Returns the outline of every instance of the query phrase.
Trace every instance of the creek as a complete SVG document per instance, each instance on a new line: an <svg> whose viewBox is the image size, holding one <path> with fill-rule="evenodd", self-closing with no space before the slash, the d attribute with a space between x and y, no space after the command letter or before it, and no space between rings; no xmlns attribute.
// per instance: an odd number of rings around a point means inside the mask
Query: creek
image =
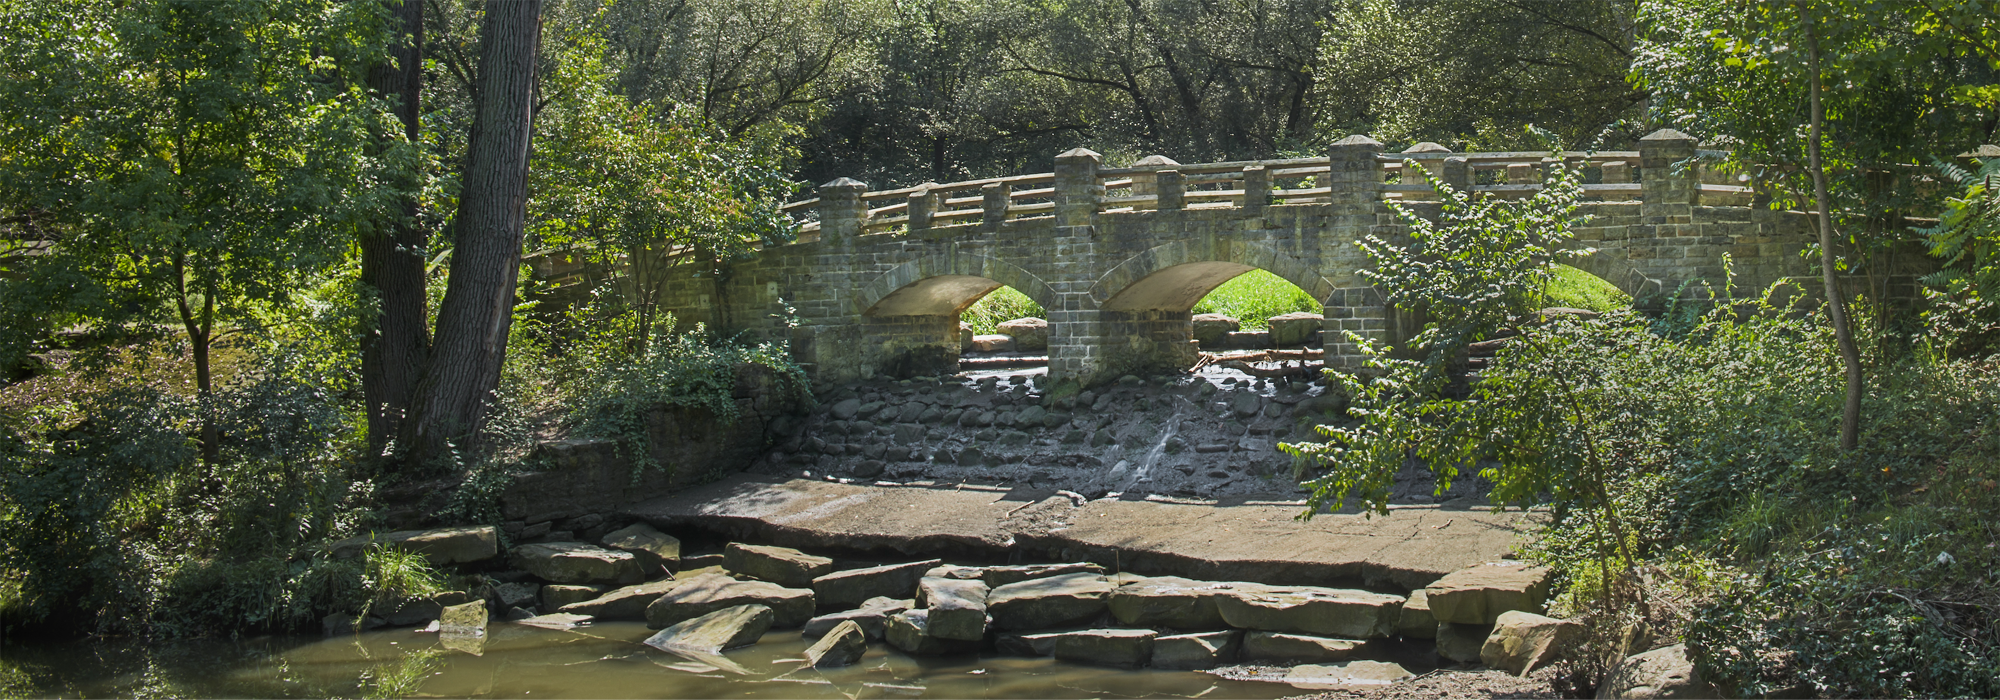
<svg viewBox="0 0 2000 700"><path fill-rule="evenodd" d="M837 669L801 669L797 661L808 645L796 630L772 630L756 645L730 651L727 656L750 674L696 673L669 667L687 661L641 644L654 631L637 622L607 622L561 632L495 621L480 656L442 649L437 634L406 629L373 631L336 637L270 636L242 639L142 643L125 641L31 644L15 639L0 649L0 692L9 695L73 697L380 697L399 688L410 696L450 697L577 698L609 697L854 698L882 697L1047 698L1122 697L1278 698L1308 692L1282 683L1229 680L1201 672L1115 669L996 654L919 657L906 655L885 644L873 644L860 664Z"/></svg>

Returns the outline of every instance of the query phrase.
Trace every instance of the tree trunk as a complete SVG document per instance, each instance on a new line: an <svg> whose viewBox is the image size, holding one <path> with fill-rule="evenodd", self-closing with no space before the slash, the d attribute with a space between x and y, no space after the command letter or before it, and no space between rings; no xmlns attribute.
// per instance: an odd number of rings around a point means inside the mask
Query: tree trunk
<svg viewBox="0 0 2000 700"><path fill-rule="evenodd" d="M1823 106L1821 102L1820 52L1814 19L1802 3L1800 9L1805 22L1810 78L1810 132L1808 144L1809 164L1814 183L1819 231L1823 280L1830 316L1843 362L1846 380L1845 400L1841 423L1840 446L1843 451L1857 448L1860 410L1864 381L1858 350L1850 330L1843 297L1837 286L1829 194L1821 157Z"/></svg>
<svg viewBox="0 0 2000 700"><path fill-rule="evenodd" d="M429 348L425 267L426 233L416 225L417 199L409 195L402 200L396 217L361 238L361 283L375 292L380 311L362 335L362 380L371 452L379 452L395 433L424 370ZM424 33L422 0L384 0L401 24L389 62L373 67L368 78L369 88L378 95L399 99L396 109L407 142L416 143L420 137L420 103ZM378 151L392 147L393 137L383 134Z"/></svg>
<svg viewBox="0 0 2000 700"><path fill-rule="evenodd" d="M488 0L481 30L481 50L476 109L455 225L456 244L446 294L439 308L435 345L415 403L415 410L401 432L415 466L427 466L478 432L497 386L505 354L522 246L531 121L535 87L541 0Z"/></svg>

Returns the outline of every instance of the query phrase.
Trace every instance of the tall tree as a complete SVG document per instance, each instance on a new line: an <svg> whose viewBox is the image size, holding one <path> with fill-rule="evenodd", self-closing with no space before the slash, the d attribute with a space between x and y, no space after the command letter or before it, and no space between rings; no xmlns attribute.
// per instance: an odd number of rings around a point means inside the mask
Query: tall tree
<svg viewBox="0 0 2000 700"><path fill-rule="evenodd" d="M0 302L15 308L12 315L45 323L163 321L178 327L188 341L198 394L214 392L211 345L230 326L256 323L258 310L283 305L303 283L341 260L356 221L369 218L395 189L368 157L369 135L381 127L379 112L360 86L362 72L383 44L379 7L327 0L145 0L120 4L57 0L35 0L0 8L0 29L12 42L0 58L0 195L7 208L34 214L36 229L51 239L45 255L30 257L0 289ZM205 426L202 441L206 455L214 456L218 435ZM18 345L29 333L0 341Z"/></svg>
<svg viewBox="0 0 2000 700"><path fill-rule="evenodd" d="M542 0L488 0L481 25L480 59L473 97L476 107L454 227L455 244L446 294L438 310L436 340L410 416L402 424L406 457L422 465L444 456L478 432L498 384L506 350L522 249L529 157L539 49Z"/></svg>
<svg viewBox="0 0 2000 700"><path fill-rule="evenodd" d="M1815 18L1807 5L1801 1L1798 6L1808 51L1809 97L1809 131L1807 150L1814 192L1819 233L1823 283L1831 322L1843 362L1846 385L1839 440L1843 451L1857 448L1861 400L1865 387L1859 352L1849 326L1845 300L1838 283L1831 208L1821 150L1824 141L1823 124L1824 110L1821 100L1821 54Z"/></svg>
<svg viewBox="0 0 2000 700"><path fill-rule="evenodd" d="M361 283L374 293L376 311L362 335L362 382L371 448L379 450L395 433L396 425L407 410L428 358L429 340L425 268L428 231L418 224L417 182L405 182L405 193L383 220L374 223L360 238ZM392 100L402 132L378 134L378 152L388 152L420 142L424 31L424 6L420 0L383 0L395 27L395 37L385 60L370 68L368 86L379 98Z"/></svg>

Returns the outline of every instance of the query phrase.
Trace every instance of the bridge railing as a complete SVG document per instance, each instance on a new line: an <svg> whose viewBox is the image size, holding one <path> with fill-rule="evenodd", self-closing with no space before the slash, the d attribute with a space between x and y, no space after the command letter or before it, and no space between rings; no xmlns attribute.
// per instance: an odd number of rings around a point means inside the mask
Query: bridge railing
<svg viewBox="0 0 2000 700"><path fill-rule="evenodd" d="M820 197L784 206L800 227L802 241L829 235L863 235L895 232L990 228L1005 222L1161 210L1254 209L1272 205L1370 201L1435 201L1437 192L1412 165L1429 171L1459 190L1510 198L1531 196L1542 189L1546 173L1558 164L1583 169L1585 199L1601 201L1633 201L1656 195L1688 204L1740 206L1749 204L1755 192L1745 182L1708 169L1696 155L1693 138L1665 131L1642 142L1642 151L1493 152L1455 153L1435 144L1424 143L1403 152L1383 152L1376 141L1354 136L1335 145L1328 155L1303 158L1184 164L1156 155L1122 167L1103 167L1097 154L1079 148L1058 157L1056 172L869 191L865 184L844 177L821 187Z"/></svg>

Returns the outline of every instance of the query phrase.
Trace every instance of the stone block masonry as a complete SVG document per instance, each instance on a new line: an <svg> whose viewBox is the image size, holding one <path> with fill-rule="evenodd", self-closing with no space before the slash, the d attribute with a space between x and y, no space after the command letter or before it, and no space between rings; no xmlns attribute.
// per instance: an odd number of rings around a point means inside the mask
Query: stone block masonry
<svg viewBox="0 0 2000 700"><path fill-rule="evenodd" d="M1328 367L1355 368L1363 361L1356 339L1396 342L1415 331L1416 316L1393 312L1361 273L1370 263L1356 242L1370 234L1394 241L1405 230L1388 203L1404 201L1420 214L1436 215L1435 191L1401 171L1407 158L1463 187L1492 196L1520 197L1539 189L1547 154L1454 154L1435 146L1394 154L1364 135L1331 144L1323 158L1185 165L1154 156L1126 168L1106 168L1098 154L1079 148L1057 155L1052 173L879 191L846 177L821 186L817 199L786 207L794 216L815 213L797 243L767 247L752 258L723 266L688 264L668 285L665 305L681 319L727 333L786 340L817 383L940 375L955 372L961 346L957 316L977 299L1005 284L1047 309L1050 378L1095 386L1125 375L1183 370L1197 360L1190 319L1191 307L1216 286L1251 269L1268 270L1319 300ZM1587 224L1579 228L1576 245L1594 252L1572 263L1640 299L1706 293L1696 280L1721 288L1726 254L1740 294L1813 274L1800 252L1816 238L1809 216L1734 205L1750 196L1748 188L1701 183L1694 137L1666 129L1644 138L1635 152L1564 153L1605 181L1585 185ZM1869 283L1892 294L1913 294L1918 265ZM1478 171L1492 171L1494 185L1478 185Z"/></svg>

